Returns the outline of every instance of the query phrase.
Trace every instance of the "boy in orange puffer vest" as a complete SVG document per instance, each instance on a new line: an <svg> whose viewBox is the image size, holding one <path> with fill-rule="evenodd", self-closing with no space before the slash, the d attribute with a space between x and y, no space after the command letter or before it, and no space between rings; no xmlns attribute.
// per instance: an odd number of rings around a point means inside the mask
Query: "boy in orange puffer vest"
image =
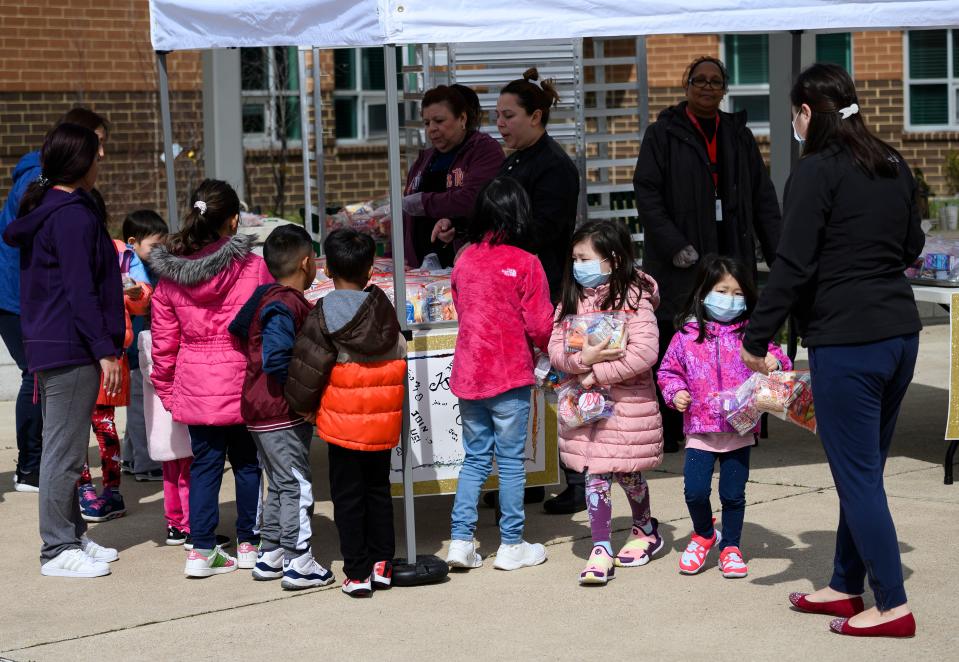
<svg viewBox="0 0 959 662"><path fill-rule="evenodd" d="M391 450L399 444L406 377L406 346L393 305L379 287L367 287L376 255L373 239L348 228L332 232L323 244L327 259L326 274L333 279L335 288L309 313L294 347L285 393L290 406L304 417L316 417L317 435L328 442L332 500L346 576L342 590L353 597L371 596L373 588L388 589L391 583L394 536L390 480Z"/></svg>

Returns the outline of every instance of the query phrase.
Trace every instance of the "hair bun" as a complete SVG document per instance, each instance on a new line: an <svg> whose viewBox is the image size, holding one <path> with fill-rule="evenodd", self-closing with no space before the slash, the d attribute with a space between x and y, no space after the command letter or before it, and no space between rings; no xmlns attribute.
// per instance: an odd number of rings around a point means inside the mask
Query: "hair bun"
<svg viewBox="0 0 959 662"><path fill-rule="evenodd" d="M539 73L537 67L533 66L523 72L523 79L529 81L539 81Z"/></svg>

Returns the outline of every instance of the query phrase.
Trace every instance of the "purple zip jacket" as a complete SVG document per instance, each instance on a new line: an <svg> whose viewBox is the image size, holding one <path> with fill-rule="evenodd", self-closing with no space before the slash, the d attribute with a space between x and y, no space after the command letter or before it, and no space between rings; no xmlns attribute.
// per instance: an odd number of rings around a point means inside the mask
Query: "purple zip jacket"
<svg viewBox="0 0 959 662"><path fill-rule="evenodd" d="M97 363L101 358L121 355L125 331L125 313L121 278L116 250L91 196L81 188L69 193L56 189L49 189L38 208L12 222L3 233L4 242L20 249L21 319L28 370L34 372L70 366Z"/></svg>

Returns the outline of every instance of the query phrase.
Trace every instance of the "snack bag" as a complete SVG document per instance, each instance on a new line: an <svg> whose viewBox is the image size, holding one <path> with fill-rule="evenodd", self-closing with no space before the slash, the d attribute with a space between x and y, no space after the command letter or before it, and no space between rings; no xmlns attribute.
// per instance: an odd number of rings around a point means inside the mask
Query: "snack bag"
<svg viewBox="0 0 959 662"><path fill-rule="evenodd" d="M610 338L608 349L622 349L626 346L627 338L625 313L621 311L603 312L567 316L564 321L565 343L565 349L567 353L574 353L582 350L587 343L591 345L601 344Z"/></svg>
<svg viewBox="0 0 959 662"><path fill-rule="evenodd" d="M613 412L613 403L608 389L604 387L583 388L576 379L572 379L559 386L557 393L557 408L559 423L564 430L569 430L591 424L601 419L610 418Z"/></svg>

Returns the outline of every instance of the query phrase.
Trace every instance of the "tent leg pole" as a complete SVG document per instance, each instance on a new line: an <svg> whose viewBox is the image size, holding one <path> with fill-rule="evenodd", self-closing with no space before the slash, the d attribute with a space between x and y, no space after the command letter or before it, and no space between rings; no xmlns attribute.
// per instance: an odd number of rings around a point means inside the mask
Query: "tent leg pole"
<svg viewBox="0 0 959 662"><path fill-rule="evenodd" d="M165 51L156 51L158 70L159 96L163 141L167 188L167 209L168 223L172 232L177 232L179 228L176 186L174 164L171 112L170 107L169 86Z"/></svg>
<svg viewBox="0 0 959 662"><path fill-rule="evenodd" d="M400 138L398 105L399 101L396 62L396 46L387 44L384 48L388 145L388 159L392 223L391 233L394 268L394 293L397 313L402 329L407 330L405 303L405 264L401 189ZM409 413L410 403L408 385L404 395L404 415L400 442L403 455L403 494L407 563L416 563L416 545L412 455L409 439Z"/></svg>

